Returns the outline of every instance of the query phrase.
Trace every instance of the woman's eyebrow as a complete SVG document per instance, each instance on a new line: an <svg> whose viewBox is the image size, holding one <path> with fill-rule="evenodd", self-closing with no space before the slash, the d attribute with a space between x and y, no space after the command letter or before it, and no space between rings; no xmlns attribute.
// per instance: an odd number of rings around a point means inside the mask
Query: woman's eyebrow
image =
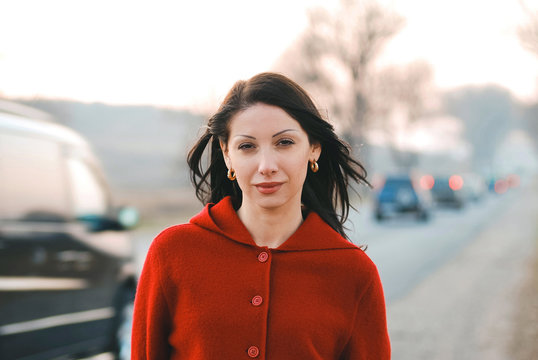
<svg viewBox="0 0 538 360"><path fill-rule="evenodd" d="M296 129L286 129L281 131L280 131L273 135L272 137L275 137L285 132L292 131L299 131Z"/></svg>
<svg viewBox="0 0 538 360"><path fill-rule="evenodd" d="M280 131L271 136L273 137L273 138L277 136L282 134L283 133L290 131L299 131L296 129L286 129L281 131ZM239 135L235 135L234 138L237 137L244 137L249 138L254 140L256 139L254 136L242 134L237 134Z"/></svg>

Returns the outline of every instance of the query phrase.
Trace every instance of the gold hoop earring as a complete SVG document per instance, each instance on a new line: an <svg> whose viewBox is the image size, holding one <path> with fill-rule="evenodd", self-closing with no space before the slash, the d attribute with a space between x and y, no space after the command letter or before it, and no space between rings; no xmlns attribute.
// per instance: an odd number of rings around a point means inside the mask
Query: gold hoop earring
<svg viewBox="0 0 538 360"><path fill-rule="evenodd" d="M311 172L317 173L319 169L319 166L316 160L311 160L310 163L310 169L313 171Z"/></svg>
<svg viewBox="0 0 538 360"><path fill-rule="evenodd" d="M234 181L236 179L236 175L235 170L231 169L228 169L227 176L230 181Z"/></svg>

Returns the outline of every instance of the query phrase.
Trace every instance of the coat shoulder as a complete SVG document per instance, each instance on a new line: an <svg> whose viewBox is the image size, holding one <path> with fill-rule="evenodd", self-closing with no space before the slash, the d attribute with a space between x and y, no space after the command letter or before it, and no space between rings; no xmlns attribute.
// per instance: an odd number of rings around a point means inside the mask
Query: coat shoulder
<svg viewBox="0 0 538 360"><path fill-rule="evenodd" d="M198 226L190 223L186 223L184 224L174 225L167 228L161 231L155 238L154 242L162 243L166 243L183 238L183 237L187 237L203 233L205 231Z"/></svg>
<svg viewBox="0 0 538 360"><path fill-rule="evenodd" d="M199 243L202 239L207 238L207 231L193 224L188 223L186 224L182 224L171 226L163 230L155 237L150 246L150 252L153 252L157 254L169 254L170 252L174 252L183 247L189 247L189 245L197 242Z"/></svg>
<svg viewBox="0 0 538 360"><path fill-rule="evenodd" d="M361 277L365 276L368 277L374 276L378 276L378 272L377 267L371 259L364 250L358 247L353 248L338 250L339 253L338 256L339 260L348 270L352 274L360 274Z"/></svg>

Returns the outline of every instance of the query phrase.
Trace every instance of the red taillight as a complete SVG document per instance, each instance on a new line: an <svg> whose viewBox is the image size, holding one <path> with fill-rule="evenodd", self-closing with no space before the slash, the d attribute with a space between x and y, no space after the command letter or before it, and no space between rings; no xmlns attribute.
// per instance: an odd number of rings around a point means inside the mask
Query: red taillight
<svg viewBox="0 0 538 360"><path fill-rule="evenodd" d="M463 186L464 181L463 180L461 176L457 175L452 175L449 179L449 186L452 190L456 191L461 189Z"/></svg>
<svg viewBox="0 0 538 360"><path fill-rule="evenodd" d="M421 188L426 190L430 190L433 188L435 181L432 175L423 175L420 179L419 183Z"/></svg>
<svg viewBox="0 0 538 360"><path fill-rule="evenodd" d="M508 189L508 182L502 179L500 179L495 182L495 186L494 186L496 194L501 194L505 193Z"/></svg>
<svg viewBox="0 0 538 360"><path fill-rule="evenodd" d="M514 188L518 187L520 184L520 177L516 174L512 174L507 177L508 186Z"/></svg>

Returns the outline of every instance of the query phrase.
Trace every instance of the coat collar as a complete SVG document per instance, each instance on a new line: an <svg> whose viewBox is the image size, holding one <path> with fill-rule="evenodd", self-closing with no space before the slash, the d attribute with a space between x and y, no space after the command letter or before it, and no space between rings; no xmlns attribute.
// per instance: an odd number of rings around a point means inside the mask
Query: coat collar
<svg viewBox="0 0 538 360"><path fill-rule="evenodd" d="M296 232L274 251L302 251L336 249L358 249L358 247L345 239L321 219L317 213L311 211ZM191 223L211 231L222 235L232 240L249 246L258 247L249 232L239 218L232 204L231 197L227 196L216 204L207 204L201 212L190 220Z"/></svg>

